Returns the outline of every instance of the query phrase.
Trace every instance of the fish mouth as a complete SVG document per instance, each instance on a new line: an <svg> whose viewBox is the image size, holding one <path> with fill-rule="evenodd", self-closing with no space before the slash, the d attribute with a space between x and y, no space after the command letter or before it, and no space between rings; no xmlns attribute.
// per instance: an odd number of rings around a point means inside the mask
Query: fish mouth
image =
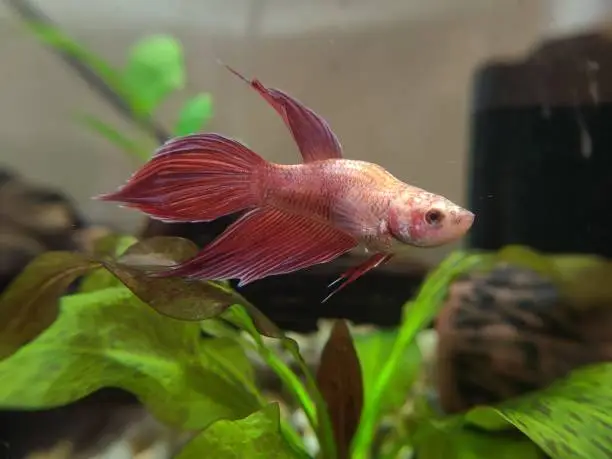
<svg viewBox="0 0 612 459"><path fill-rule="evenodd" d="M468 210L464 210L461 214L459 224L461 227L465 229L465 231L469 230L472 226L474 222L475 218L475 214L472 212Z"/></svg>

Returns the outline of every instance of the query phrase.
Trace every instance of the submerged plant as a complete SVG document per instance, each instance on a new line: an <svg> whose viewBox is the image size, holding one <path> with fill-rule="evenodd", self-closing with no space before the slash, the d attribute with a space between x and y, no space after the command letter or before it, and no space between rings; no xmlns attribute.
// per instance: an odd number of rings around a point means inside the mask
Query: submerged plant
<svg viewBox="0 0 612 459"><path fill-rule="evenodd" d="M211 93L203 92L190 97L180 109L173 128L168 132L154 121L154 115L162 103L174 93L184 89L186 81L186 72L182 46L178 40L168 35L152 35L141 39L128 50L127 60L123 68L116 68L48 21L39 19L25 19L24 24L38 40L61 53L92 86L100 91L113 106L138 128L138 134L136 138L91 114L80 114L75 118L82 125L104 137L120 150L142 162L147 160L155 146L174 136L180 136L198 132L211 120L214 114Z"/></svg>
<svg viewBox="0 0 612 459"><path fill-rule="evenodd" d="M134 394L161 422L195 435L179 455L179 459L212 458L305 458L340 459L395 458L412 451L420 459L489 458L492 452L502 457L602 459L612 457L610 389L612 364L599 364L579 369L547 388L489 406L477 406L461 413L443 416L413 389L424 366L416 337L437 315L455 278L472 270L488 270L499 260L524 265L556 281L564 295L582 304L609 304L612 292L608 291L609 264L584 258L546 257L517 247L494 254L456 252L427 277L416 297L406 303L401 325L396 331L381 331L353 337L345 321L336 320L315 373L309 369L296 342L226 283L150 277L145 273L180 263L196 254L197 246L186 239L161 237L139 241L131 237L112 237L100 241L94 255L51 251L32 261L0 298L0 409L43 409L71 403L103 387L120 387ZM151 36L135 44L123 69L114 68L52 25L30 20L28 24L40 40L92 69L108 88L113 99L148 139L135 139L91 115L79 116L82 122L143 163L148 158L152 143L159 144L172 135L183 135L198 131L212 117L212 99L207 92L194 96L183 107L170 134L153 123L154 112L169 95L185 86L185 72L181 45L170 36ZM278 404L267 400L257 384L247 352L255 351L278 376L288 393L305 414L317 438L318 452L309 451L296 431L281 417ZM376 446L381 423L390 416L396 421L380 447ZM407 417L401 410L407 398L414 395L413 409ZM78 292L66 295L65 290L78 281ZM288 353L298 370L294 371L285 358ZM281 352L264 336L280 342Z"/></svg>
<svg viewBox="0 0 612 459"><path fill-rule="evenodd" d="M0 298L0 339L3 359L0 363L0 408L43 409L72 402L106 386L121 387L135 394L155 416L169 425L190 432L202 431L183 450L179 458L203 457L214 451L217 458L310 458L298 434L281 418L277 404L267 400L258 389L246 350L255 350L279 377L308 418L320 444L319 458L397 457L397 452L407 449L417 452L419 458L487 457L493 449L506 456L542 457L543 450L552 458L581 457L590 459L608 457L610 417L606 403L612 364L603 364L579 370L547 389L489 407L476 407L463 414L442 417L422 408L386 448L388 456L371 456L375 433L383 416L398 410L414 382L420 366L420 357L414 347L416 335L435 315L453 278L469 269L487 269L495 259L494 255L455 253L429 276L416 298L407 304L401 327L395 335L373 334L353 339L344 321L337 320L322 354L316 375L309 370L294 340L289 339L253 305L223 283L148 278L142 269L162 268L191 256L196 248L191 242L178 238L161 237L137 242L130 238L106 239L93 256L51 251L32 262ZM295 373L275 348L262 336L278 339L301 369ZM66 286L83 275L77 294L61 295ZM508 428L518 429L523 435L512 434Z"/></svg>

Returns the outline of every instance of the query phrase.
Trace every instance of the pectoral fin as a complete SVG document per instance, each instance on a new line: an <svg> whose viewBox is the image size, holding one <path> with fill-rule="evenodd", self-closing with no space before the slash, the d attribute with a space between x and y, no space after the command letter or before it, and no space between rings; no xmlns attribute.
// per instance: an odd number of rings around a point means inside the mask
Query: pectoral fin
<svg viewBox="0 0 612 459"><path fill-rule="evenodd" d="M332 287L344 280L321 302L325 302L335 294L351 283L371 270L385 263L391 259L392 254L378 253L373 255L365 261L360 264L355 266L344 273L327 287Z"/></svg>

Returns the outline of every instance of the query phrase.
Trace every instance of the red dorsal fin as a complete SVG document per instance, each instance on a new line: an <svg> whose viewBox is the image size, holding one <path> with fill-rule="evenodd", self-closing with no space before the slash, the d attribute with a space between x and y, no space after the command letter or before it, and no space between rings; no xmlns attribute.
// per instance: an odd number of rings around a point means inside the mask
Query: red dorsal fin
<svg viewBox="0 0 612 459"><path fill-rule="evenodd" d="M216 280L231 279L240 279L241 286L270 275L283 274L333 260L357 245L357 241L345 233L330 226L301 216L289 214L272 208L254 209L229 226L226 231L193 258L165 272L155 274L163 276L178 276L196 279Z"/></svg>
<svg viewBox="0 0 612 459"><path fill-rule="evenodd" d="M290 130L301 153L304 163L320 160L342 158L342 149L339 141L325 120L310 109L292 97L277 89L267 88L257 79L249 80L230 67L225 64L226 68L251 86L280 114Z"/></svg>

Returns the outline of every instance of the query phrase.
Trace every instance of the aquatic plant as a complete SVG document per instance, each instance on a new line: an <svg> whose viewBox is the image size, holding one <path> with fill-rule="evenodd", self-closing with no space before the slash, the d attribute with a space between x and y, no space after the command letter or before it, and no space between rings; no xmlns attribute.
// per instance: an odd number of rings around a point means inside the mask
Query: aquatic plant
<svg viewBox="0 0 612 459"><path fill-rule="evenodd" d="M396 331L379 331L353 338L345 321L337 319L322 353L317 372L310 371L297 345L252 304L225 283L147 277L146 272L188 259L198 250L192 242L180 238L158 237L139 241L131 236L112 236L99 241L95 253L47 252L31 262L0 298L0 409L44 409L72 403L103 387L120 387L134 394L161 421L180 430L199 433L184 448L178 458L306 458L310 456L301 437L280 415L279 404L268 401L257 384L247 352L255 351L277 375L297 405L302 409L318 439L320 459L394 458L411 451L420 459L489 458L493 450L500 457L536 457L601 459L612 456L610 389L612 364L599 364L579 369L547 388L491 406L477 406L466 412L448 416L437 413L426 399L415 396L413 413L405 417L401 408L412 394L423 365L416 337L439 312L453 279L471 270L488 270L497 260L523 264L555 280L566 296L588 303L612 298L603 279L608 278L609 267L566 257L545 257L520 248L510 248L495 254L456 252L428 276L417 295L405 304L402 322ZM152 147L170 136L153 121L154 111L169 94L184 87L185 75L181 45L169 36L148 37L131 48L129 63L119 71L48 23L28 23L41 40L93 69L111 91L110 97L149 139L135 139L91 115L82 115L79 120L140 161L147 159ZM188 101L179 114L171 136L199 131L212 115L212 98L204 92ZM385 416L397 419L378 447L378 432ZM78 292L64 293L78 279ZM296 364L298 372L284 359L287 353Z"/></svg>
<svg viewBox="0 0 612 459"><path fill-rule="evenodd" d="M156 35L146 36L132 45L128 52L127 60L123 68L116 68L47 20L37 19L27 19L23 23L40 42L59 52L91 86L103 95L107 101L131 122L137 129L136 137L119 129L91 114L78 114L75 118L80 124L101 135L119 149L140 162L146 161L156 146L172 137L190 134L200 131L214 116L212 94L202 92L188 98L179 111L173 128L168 131L154 120L154 115L161 104L174 93L184 89L186 82L186 74L183 50L180 42L170 35Z"/></svg>
<svg viewBox="0 0 612 459"><path fill-rule="evenodd" d="M257 386L246 351L255 350L277 375L306 415L320 443L320 458L371 458L375 434L383 415L399 410L420 370L421 360L414 339L436 314L454 277L471 269L486 269L505 255L455 252L428 276L417 296L406 304L403 321L395 336L379 332L353 340L344 320L337 320L322 353L318 371L314 375L307 366L295 341L289 338L247 300L223 283L150 278L144 272L164 267L192 256L198 250L194 244L181 238L159 237L136 242L132 237L111 237L101 240L94 256L67 252L49 252L34 260L0 297L0 408L43 409L73 402L104 386L120 387L135 394L150 411L162 421L183 431L202 431L184 449L178 458L211 456L218 458L309 458L300 436L280 417L278 404L267 401ZM438 416L423 403L409 421L402 424L385 440L385 449L374 457L398 457L399 451L412 450L421 458L488 457L493 449L503 457L542 457L542 450L553 458L609 458L611 414L608 401L612 364L600 364L580 369L548 388L492 406L480 406L454 416ZM266 337L278 340L299 366L295 373ZM78 293L62 295L67 286L82 276ZM524 435L506 432L513 427Z"/></svg>

